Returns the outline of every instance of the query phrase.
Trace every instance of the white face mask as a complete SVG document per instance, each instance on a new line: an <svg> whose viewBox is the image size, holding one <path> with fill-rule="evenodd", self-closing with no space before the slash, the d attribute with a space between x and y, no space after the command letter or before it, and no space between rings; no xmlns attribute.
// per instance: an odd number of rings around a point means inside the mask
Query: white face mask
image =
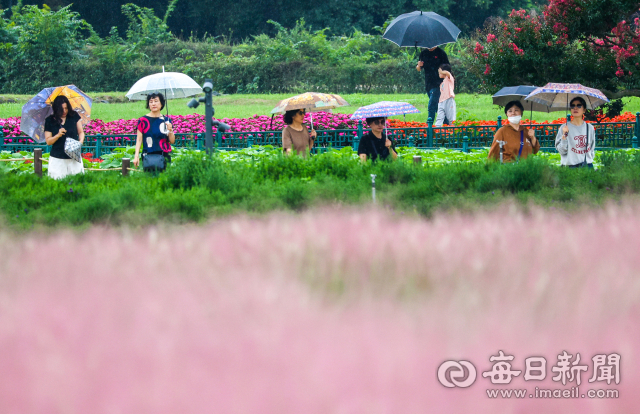
<svg viewBox="0 0 640 414"><path fill-rule="evenodd" d="M520 116L510 116L509 118L508 116L508 121L512 124L519 124L521 120L522 117Z"/></svg>

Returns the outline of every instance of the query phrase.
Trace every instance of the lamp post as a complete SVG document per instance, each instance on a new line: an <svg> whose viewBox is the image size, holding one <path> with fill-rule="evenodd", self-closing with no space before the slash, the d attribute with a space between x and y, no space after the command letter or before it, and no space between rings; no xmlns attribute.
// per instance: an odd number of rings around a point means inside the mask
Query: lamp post
<svg viewBox="0 0 640 414"><path fill-rule="evenodd" d="M231 129L228 125L216 120L212 120L215 114L215 110L212 104L212 97L213 87L211 79L205 79L205 82L203 86L203 92L205 93L205 97L197 99L193 98L189 103L188 101L187 106L194 109L198 107L200 103L205 103L205 148L207 153L211 154L214 149L212 127L216 126L219 131L223 133Z"/></svg>

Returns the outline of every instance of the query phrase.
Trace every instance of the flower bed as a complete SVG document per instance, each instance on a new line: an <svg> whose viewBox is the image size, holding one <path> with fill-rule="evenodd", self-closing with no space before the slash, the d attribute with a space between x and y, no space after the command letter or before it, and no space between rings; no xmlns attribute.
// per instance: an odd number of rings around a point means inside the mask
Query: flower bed
<svg viewBox="0 0 640 414"><path fill-rule="evenodd" d="M273 118L273 123L270 116L255 115L249 118L222 118L221 121L231 126L231 131L240 132L278 131L284 128L282 116L278 115ZM135 134L138 119L120 120L106 122L99 119L94 119L85 128L85 134L90 135L113 135L117 136ZM313 113L314 121L314 127L318 130L328 130L353 129L357 128L357 121L350 119L351 114L339 114L324 112ZM193 114L184 116L180 115L171 116L176 133L204 133L205 129L204 115ZM32 139L25 136L20 129L20 117L9 117L11 118L0 119L0 123L6 144L17 143L33 143ZM389 128L424 128L428 126L426 122L406 121L395 119L389 119ZM497 120L482 120L480 121L460 121L455 123L456 126L497 126ZM635 122L635 114L628 111L621 115L611 119L607 118L601 122ZM531 121L532 124L538 125L559 124L567 121L561 117L555 120L541 122ZM310 121L310 114L306 115L307 125ZM523 120L523 124L529 124L530 120ZM505 118L503 124L508 123Z"/></svg>
<svg viewBox="0 0 640 414"><path fill-rule="evenodd" d="M426 122L419 122L413 121L407 122L395 119L389 119L389 126L393 128L425 128L428 126ZM626 112L618 116L611 118L605 118L600 122L605 123L630 122L635 122L636 116L631 112ZM497 126L497 117L496 120L459 121L455 121L455 126ZM523 119L521 124L525 125L529 124L538 125L561 124L566 122L566 117L560 117L552 121L544 121L540 122L535 120ZM504 116L501 123L505 126L508 122L507 120ZM592 121L586 121L590 123Z"/></svg>

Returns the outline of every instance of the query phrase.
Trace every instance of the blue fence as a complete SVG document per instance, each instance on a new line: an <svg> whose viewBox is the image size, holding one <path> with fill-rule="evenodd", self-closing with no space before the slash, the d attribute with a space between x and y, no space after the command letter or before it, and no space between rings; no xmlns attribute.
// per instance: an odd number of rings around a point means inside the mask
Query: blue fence
<svg viewBox="0 0 640 414"><path fill-rule="evenodd" d="M490 146L499 126L457 126L435 128L429 118L428 126L423 128L388 128L387 134L397 145L427 149L446 148L466 151ZM638 148L637 138L640 134L640 113L636 113L636 122L599 123L594 125L596 133L596 149L616 148ZM256 145L281 146L281 131L239 132L230 132L222 133L218 132L213 136L218 150L230 150L246 148ZM329 130L319 130L313 151L318 152L330 147L335 148L351 147L356 149L363 134L363 124L359 121L357 129ZM83 153L92 153L95 158L111 152L118 147L135 145L135 134L120 135L94 135L86 136L82 149ZM541 142L541 149L545 151L555 151L555 140L558 130L563 124L533 125L537 139ZM35 148L43 148L43 152L50 152L48 145L27 143L25 137L4 138L0 130L0 151L31 151ZM204 149L204 134L176 134L176 142L174 146L198 149ZM497 124L502 125L502 119L498 116Z"/></svg>

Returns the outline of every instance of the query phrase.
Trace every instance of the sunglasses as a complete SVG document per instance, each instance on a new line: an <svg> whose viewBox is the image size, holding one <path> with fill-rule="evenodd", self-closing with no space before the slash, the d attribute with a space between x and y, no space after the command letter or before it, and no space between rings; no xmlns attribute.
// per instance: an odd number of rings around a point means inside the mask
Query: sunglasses
<svg viewBox="0 0 640 414"><path fill-rule="evenodd" d="M299 111L298 110L297 115L305 115L305 111Z"/></svg>
<svg viewBox="0 0 640 414"><path fill-rule="evenodd" d="M581 108L584 106L581 104L571 104L570 107L572 109L577 108Z"/></svg>
<svg viewBox="0 0 640 414"><path fill-rule="evenodd" d="M386 121L387 120L382 120L378 119L380 120L375 120L371 122L371 125L385 125Z"/></svg>

